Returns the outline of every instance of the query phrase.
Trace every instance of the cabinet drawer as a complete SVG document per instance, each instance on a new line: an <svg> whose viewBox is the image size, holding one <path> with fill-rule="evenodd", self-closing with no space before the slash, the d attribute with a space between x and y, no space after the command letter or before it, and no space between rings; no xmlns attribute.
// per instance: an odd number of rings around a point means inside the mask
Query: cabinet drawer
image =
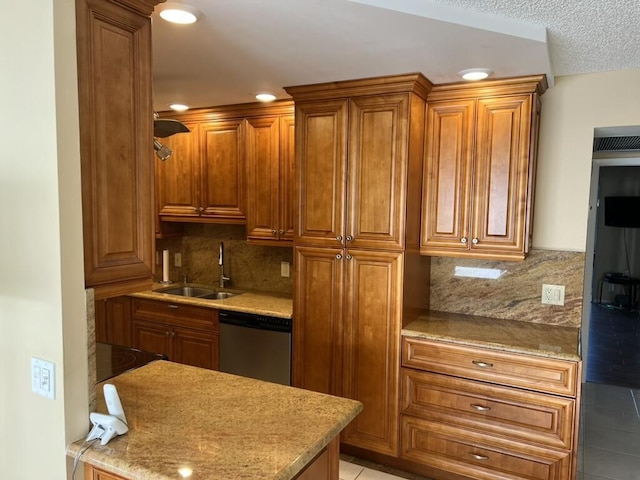
<svg viewBox="0 0 640 480"><path fill-rule="evenodd" d="M449 343L404 337L403 341L402 366L498 384L524 388L549 393L553 393L575 397L577 393L578 377L578 364L574 362L476 347L467 347Z"/></svg>
<svg viewBox="0 0 640 480"><path fill-rule="evenodd" d="M575 417L575 399L549 395L424 372L403 368L401 372L402 390L402 413L417 416L424 419L431 420L526 442L532 442L551 447L573 449L573 424Z"/></svg>
<svg viewBox="0 0 640 480"><path fill-rule="evenodd" d="M148 320L162 323L206 330L210 332L218 332L218 310L177 303L134 298L132 305L132 314L134 319Z"/></svg>
<svg viewBox="0 0 640 480"><path fill-rule="evenodd" d="M455 474L479 480L568 480L571 476L571 455L569 451L549 449L520 443L454 427L401 414L402 435L401 458L417 462Z"/></svg>

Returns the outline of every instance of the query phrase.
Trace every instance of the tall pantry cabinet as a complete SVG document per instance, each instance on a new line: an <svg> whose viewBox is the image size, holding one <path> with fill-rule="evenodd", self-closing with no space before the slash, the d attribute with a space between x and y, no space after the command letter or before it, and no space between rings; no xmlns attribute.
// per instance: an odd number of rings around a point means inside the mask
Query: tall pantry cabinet
<svg viewBox="0 0 640 480"><path fill-rule="evenodd" d="M285 88L294 99L296 132L294 247L294 314L295 318L293 380L294 386L360 400L365 410L344 430L341 441L344 445L393 456L398 456L398 423L400 340L402 322L411 322L428 301L429 257L419 256L421 169L423 152L425 99L432 85L420 73L407 75Z"/></svg>

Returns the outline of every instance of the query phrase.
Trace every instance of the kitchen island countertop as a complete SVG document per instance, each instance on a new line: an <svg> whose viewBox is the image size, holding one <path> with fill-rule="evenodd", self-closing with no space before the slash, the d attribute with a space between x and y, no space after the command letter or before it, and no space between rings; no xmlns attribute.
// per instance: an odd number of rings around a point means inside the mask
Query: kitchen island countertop
<svg viewBox="0 0 640 480"><path fill-rule="evenodd" d="M179 470L188 469L193 480L204 479L292 479L323 450L362 409L362 404L357 401L160 360L123 374L107 381L117 387L129 426L129 433L113 438L105 447L97 442L81 456L82 461L125 478L139 480L164 480L180 478ZM82 447L83 439L68 446L67 455L73 458ZM100 388L97 411L104 413L106 409Z"/></svg>
<svg viewBox="0 0 640 480"><path fill-rule="evenodd" d="M580 329L571 327L526 322L435 311L428 311L404 327L401 335L408 337L447 341L464 345L489 348L517 353L522 353L580 362Z"/></svg>

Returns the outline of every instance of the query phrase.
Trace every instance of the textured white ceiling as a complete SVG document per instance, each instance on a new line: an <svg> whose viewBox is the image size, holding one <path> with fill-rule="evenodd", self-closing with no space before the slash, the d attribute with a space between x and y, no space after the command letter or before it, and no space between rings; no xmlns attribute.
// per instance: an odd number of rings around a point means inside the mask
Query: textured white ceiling
<svg viewBox="0 0 640 480"><path fill-rule="evenodd" d="M547 29L551 61L555 75L565 75L640 68L640 0L442 0L434 0L440 3L484 13L494 14L506 18L544 25Z"/></svg>
<svg viewBox="0 0 640 480"><path fill-rule="evenodd" d="M169 104L177 102L199 107L252 102L257 91L270 90L279 98L288 98L282 87L286 86L420 71L435 83L459 81L458 71L472 67L488 67L499 77L545 73L552 85L554 76L640 67L640 0L528 0L195 0L167 0L173 3L186 3L202 12L202 18L192 26L176 26L163 21L155 13L153 18L154 54L154 108L165 111Z"/></svg>

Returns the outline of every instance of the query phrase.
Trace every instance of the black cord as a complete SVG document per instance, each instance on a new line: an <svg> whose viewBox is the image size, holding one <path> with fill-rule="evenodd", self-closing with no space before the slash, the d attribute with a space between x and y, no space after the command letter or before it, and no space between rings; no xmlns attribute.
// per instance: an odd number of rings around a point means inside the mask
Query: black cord
<svg viewBox="0 0 640 480"><path fill-rule="evenodd" d="M89 448L93 446L98 439L97 437L89 442L85 441L78 451L74 459L74 463L72 473L72 480L75 480L75 476L77 467L79 463L79 461L81 457Z"/></svg>

